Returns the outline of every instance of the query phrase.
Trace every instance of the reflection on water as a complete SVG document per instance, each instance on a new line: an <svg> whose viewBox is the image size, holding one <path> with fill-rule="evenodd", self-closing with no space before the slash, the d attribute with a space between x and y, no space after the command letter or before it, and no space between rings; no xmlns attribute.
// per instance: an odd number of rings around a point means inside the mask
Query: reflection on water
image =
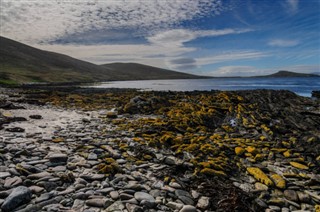
<svg viewBox="0 0 320 212"><path fill-rule="evenodd" d="M224 78L202 79L171 80L153 80L131 81L118 81L101 83L90 87L107 88L134 88L144 90L169 91L183 91L206 90L238 90L261 89L289 90L301 95L310 97L313 90L320 90L320 77L301 77L299 78Z"/></svg>

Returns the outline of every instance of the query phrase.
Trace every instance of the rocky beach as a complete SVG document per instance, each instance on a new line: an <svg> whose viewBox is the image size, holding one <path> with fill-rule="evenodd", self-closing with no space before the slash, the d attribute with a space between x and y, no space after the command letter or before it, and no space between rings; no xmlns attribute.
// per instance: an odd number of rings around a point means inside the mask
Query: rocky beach
<svg viewBox="0 0 320 212"><path fill-rule="evenodd" d="M288 91L261 90L224 92L220 91L164 92L147 91L143 92L129 89L86 89L77 87L31 86L17 89L0 88L0 207L3 212L16 211L23 212L40 211L97 212L126 211L130 212L147 211L176 211L180 212L213 211L320 211L320 100L316 95L312 98L302 97Z"/></svg>

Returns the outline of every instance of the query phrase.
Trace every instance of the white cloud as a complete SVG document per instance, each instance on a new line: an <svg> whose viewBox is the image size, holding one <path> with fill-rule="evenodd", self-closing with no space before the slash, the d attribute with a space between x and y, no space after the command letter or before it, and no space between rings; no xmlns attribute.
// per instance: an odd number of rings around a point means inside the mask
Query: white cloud
<svg viewBox="0 0 320 212"><path fill-rule="evenodd" d="M198 58L197 61L199 65L204 65L213 64L230 61L243 60L247 60L256 59L269 56L267 53L265 53L257 51L235 51L237 52L233 52L223 53L218 55L214 55L209 57L206 57Z"/></svg>
<svg viewBox="0 0 320 212"><path fill-rule="evenodd" d="M276 47L290 47L295 46L299 44L299 41L297 40L290 40L278 39L274 39L270 41L269 40L268 45Z"/></svg>
<svg viewBox="0 0 320 212"><path fill-rule="evenodd" d="M129 28L136 29L141 33L152 33L160 29L167 29L180 24L180 22L190 20L207 15L213 15L220 12L222 3L218 0L120 0L84 0L80 1L40 0L1 0L0 8L1 12L0 18L1 24L1 35L24 42L32 43L36 43L53 41L62 37L92 30L100 30Z"/></svg>
<svg viewBox="0 0 320 212"><path fill-rule="evenodd" d="M172 29L174 30L169 30L153 35L155 36L148 37L148 41L153 44L157 45L168 46L181 46L186 42L193 40L197 38L206 37L213 37L226 35L231 34L238 34L248 32L253 30L249 29L233 29L211 30L198 30L194 31L183 29Z"/></svg>
<svg viewBox="0 0 320 212"><path fill-rule="evenodd" d="M171 61L178 58L187 53L195 52L197 48L184 46L184 42L190 41L199 37L208 36L218 36L237 33L247 32L247 30L235 30L231 29L219 30L192 31L186 30L179 29L175 30L170 30L148 37L150 44L139 44L113 45L109 44L101 45L90 45L56 44L50 45L48 44L34 45L35 47L46 50L66 54L73 57L89 61L95 63L100 64L108 62L126 61L128 62L139 61L143 61L150 65L156 65L175 69L179 67L175 65L171 65L171 62L164 63L163 60ZM207 64L221 62L234 59L244 59L255 58L262 55L261 53L253 52L249 52L230 53L206 58L197 59L197 65ZM148 62L149 59L152 62Z"/></svg>

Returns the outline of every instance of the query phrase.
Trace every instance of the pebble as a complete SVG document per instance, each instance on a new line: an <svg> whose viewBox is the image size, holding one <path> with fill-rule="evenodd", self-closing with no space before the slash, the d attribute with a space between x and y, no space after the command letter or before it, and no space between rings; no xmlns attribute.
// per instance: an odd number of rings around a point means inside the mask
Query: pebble
<svg viewBox="0 0 320 212"><path fill-rule="evenodd" d="M210 203L209 197L203 196L198 200L198 202L196 206L201 209L204 210L208 208Z"/></svg>
<svg viewBox="0 0 320 212"><path fill-rule="evenodd" d="M184 205L183 208L178 212L197 212L197 210L194 206L190 205Z"/></svg>
<svg viewBox="0 0 320 212"><path fill-rule="evenodd" d="M98 198L100 199L90 199L85 201L86 205L94 207L105 208L110 206L113 202L113 201L107 198L101 198L103 199Z"/></svg>
<svg viewBox="0 0 320 212"><path fill-rule="evenodd" d="M134 198L139 201L145 200L151 202L155 202L155 201L154 197L147 193L143 192L137 192L134 194Z"/></svg>
<svg viewBox="0 0 320 212"><path fill-rule="evenodd" d="M0 180L2 178L3 179L11 176L12 175L8 172L0 172Z"/></svg>
<svg viewBox="0 0 320 212"><path fill-rule="evenodd" d="M27 203L31 200L32 194L30 189L24 186L21 186L14 188L10 195L6 198L1 207L1 208L3 212L8 212L12 211L19 206L25 203Z"/></svg>
<svg viewBox="0 0 320 212"><path fill-rule="evenodd" d="M50 154L49 157L49 161L53 163L66 163L68 159L68 158L67 154L57 153L53 154Z"/></svg>

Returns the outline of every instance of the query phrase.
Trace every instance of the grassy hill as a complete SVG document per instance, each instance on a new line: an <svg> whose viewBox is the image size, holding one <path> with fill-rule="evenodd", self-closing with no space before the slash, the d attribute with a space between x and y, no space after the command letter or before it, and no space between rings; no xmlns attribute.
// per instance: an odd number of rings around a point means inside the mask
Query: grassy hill
<svg viewBox="0 0 320 212"><path fill-rule="evenodd" d="M202 77L179 72L176 72L145 65L132 63L117 63L102 65L102 66L79 60L66 55L41 50L0 36L0 83L10 84L36 82L91 82L98 81L121 80L136 80L159 79L171 79L202 78Z"/></svg>
<svg viewBox="0 0 320 212"><path fill-rule="evenodd" d="M110 70L115 71L121 76L126 78L140 80L144 80L147 75L148 79L154 80L159 79L180 79L205 78L203 77L197 76L180 72L172 71L155 67L136 63L110 63L112 64L107 64L101 65L104 67Z"/></svg>

